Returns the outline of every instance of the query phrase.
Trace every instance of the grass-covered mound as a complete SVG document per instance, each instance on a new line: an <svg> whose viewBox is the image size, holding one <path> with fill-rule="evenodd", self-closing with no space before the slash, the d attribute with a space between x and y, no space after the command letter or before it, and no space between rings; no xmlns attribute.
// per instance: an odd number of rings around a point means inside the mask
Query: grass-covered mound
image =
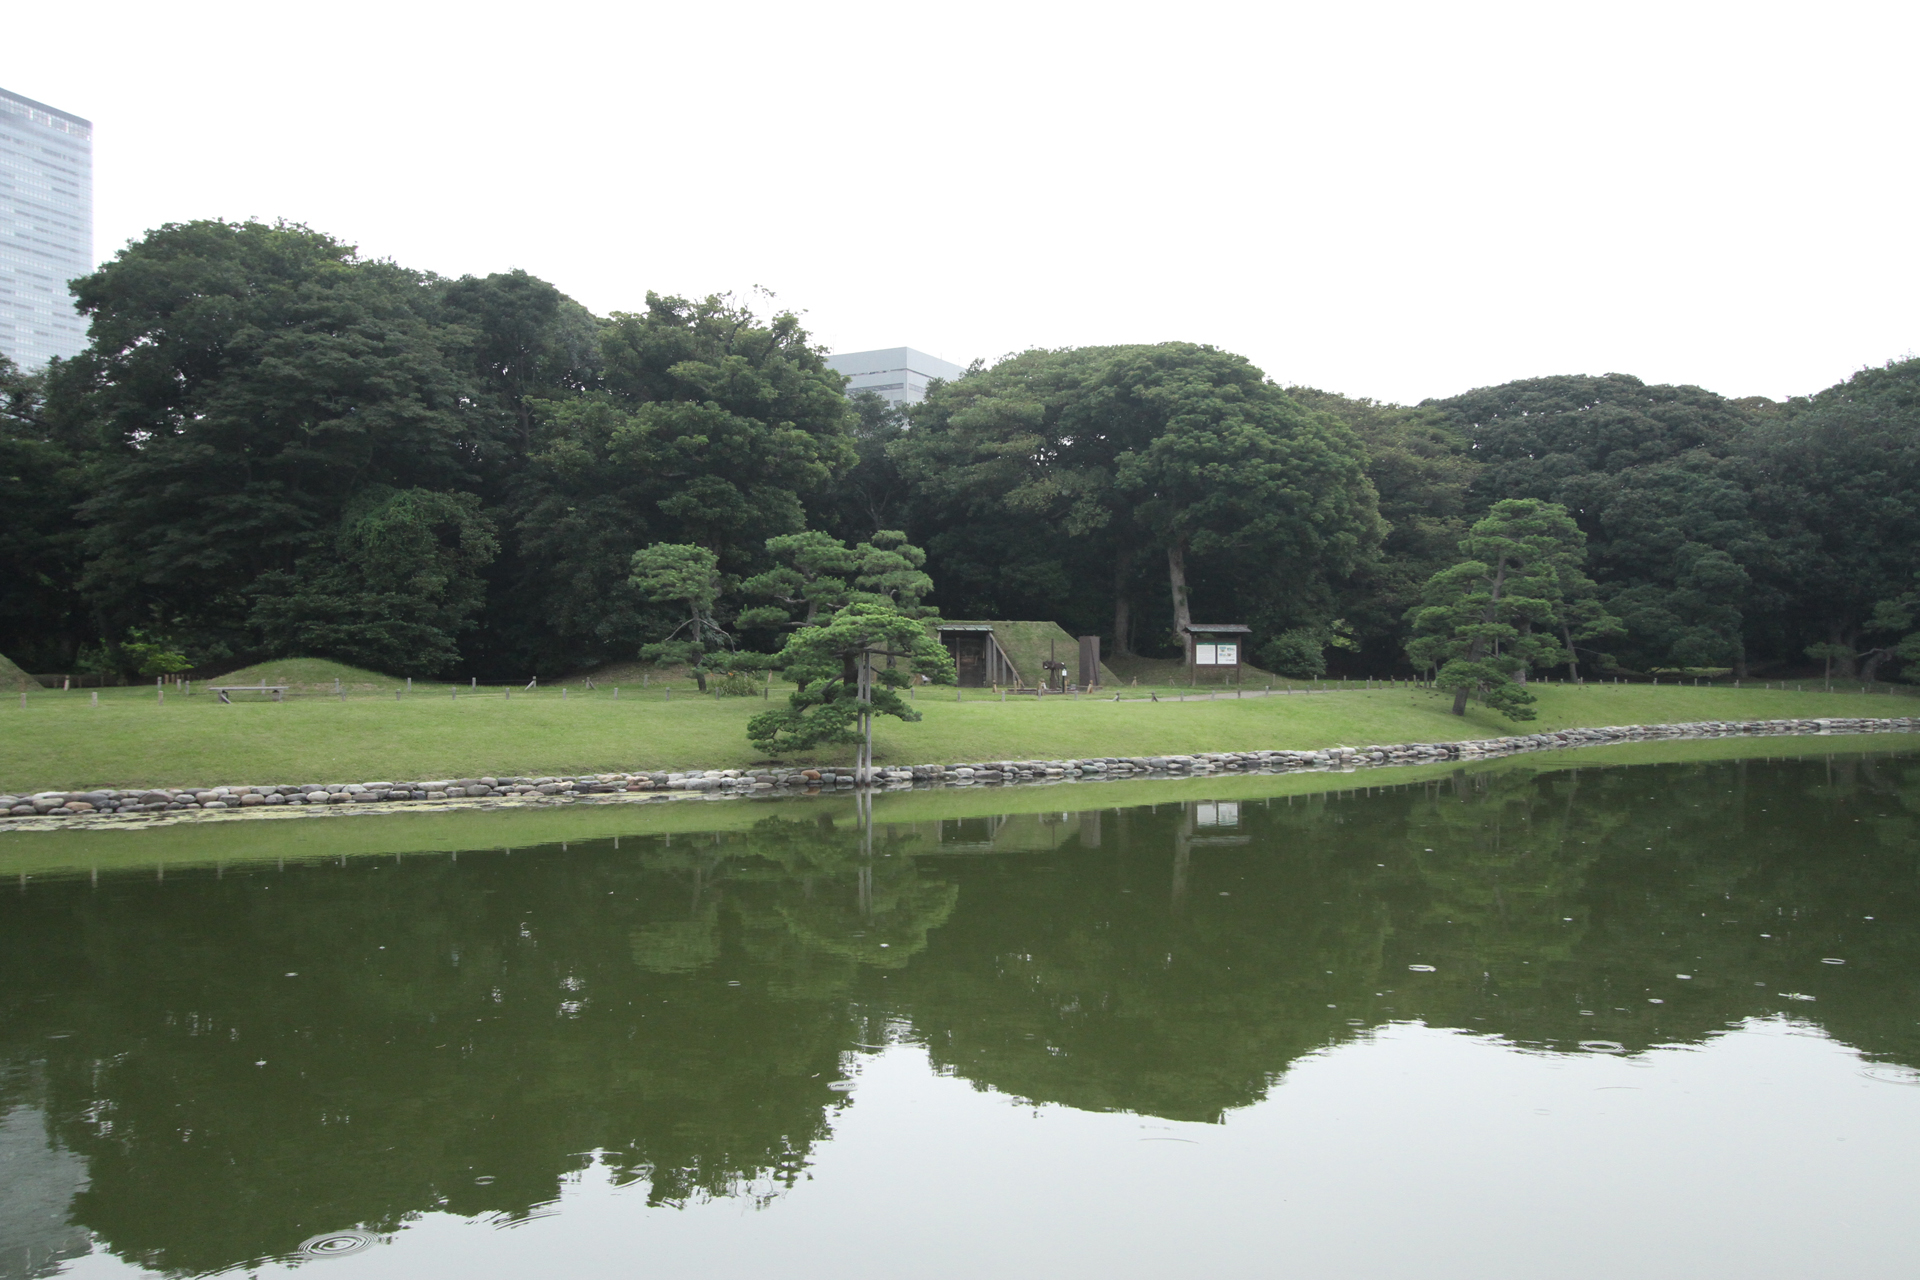
<svg viewBox="0 0 1920 1280"><path fill-rule="evenodd" d="M296 691L333 690L337 679L344 691L361 692L376 690L389 691L405 683L404 677L397 678L328 659L312 658L287 658L258 663L198 683L210 685L285 685Z"/></svg>
<svg viewBox="0 0 1920 1280"><path fill-rule="evenodd" d="M626 660L609 663L599 667L579 670L558 678L540 682L557 687L584 688L589 680L598 688L610 689L614 687L638 689L664 683L677 688L694 684L690 666L684 663L659 664L634 660Z"/></svg>
<svg viewBox="0 0 1920 1280"><path fill-rule="evenodd" d="M38 684L30 675L4 655L0 653L0 688L12 690L37 688Z"/></svg>

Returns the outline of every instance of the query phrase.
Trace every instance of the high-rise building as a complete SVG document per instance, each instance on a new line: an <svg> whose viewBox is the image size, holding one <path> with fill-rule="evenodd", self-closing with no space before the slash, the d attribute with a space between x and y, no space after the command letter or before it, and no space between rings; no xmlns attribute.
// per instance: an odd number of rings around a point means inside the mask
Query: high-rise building
<svg viewBox="0 0 1920 1280"><path fill-rule="evenodd" d="M849 396L865 391L872 391L893 404L916 403L924 400L930 379L954 380L965 373L962 367L910 348L903 347L832 355L827 360L828 367L849 377L846 391Z"/></svg>
<svg viewBox="0 0 1920 1280"><path fill-rule="evenodd" d="M37 368L53 356L70 357L82 350L86 341L85 325L74 309L67 282L92 271L92 223L91 122L0 88L0 351L24 368Z"/></svg>

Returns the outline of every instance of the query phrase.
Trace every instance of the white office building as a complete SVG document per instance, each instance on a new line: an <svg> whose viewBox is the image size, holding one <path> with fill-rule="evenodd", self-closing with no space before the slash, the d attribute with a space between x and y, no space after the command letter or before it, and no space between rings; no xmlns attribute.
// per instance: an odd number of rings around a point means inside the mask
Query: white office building
<svg viewBox="0 0 1920 1280"><path fill-rule="evenodd" d="M72 357L86 346L86 325L73 308L67 282L92 271L91 122L0 88L0 351L24 368L38 368L53 356Z"/></svg>
<svg viewBox="0 0 1920 1280"><path fill-rule="evenodd" d="M864 391L874 392L893 404L917 403L925 399L928 384L932 379L953 380L965 373L962 367L907 347L902 347L832 355L827 360L828 367L849 377L846 393L851 396Z"/></svg>

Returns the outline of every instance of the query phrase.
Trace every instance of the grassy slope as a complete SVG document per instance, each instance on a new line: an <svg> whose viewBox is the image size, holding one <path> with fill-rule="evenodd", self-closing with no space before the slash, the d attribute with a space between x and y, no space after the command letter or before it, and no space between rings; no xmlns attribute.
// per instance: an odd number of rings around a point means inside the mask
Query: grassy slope
<svg viewBox="0 0 1920 1280"><path fill-rule="evenodd" d="M446 687L418 683L411 698L306 696L278 704L248 699L224 706L206 694L157 701L153 688L104 690L96 708L87 692L46 691L0 702L0 788L18 791L96 786L262 784L748 765L762 758L744 739L745 720L768 704L758 700L646 694L547 690L449 698ZM1403 689L1181 702L969 697L957 706L953 689L919 691L920 724L884 721L876 730L876 755L882 763L946 762L1434 741L1574 726L1748 718L1898 715L1917 708L1910 697L1623 685L1619 686L1538 686L1540 719L1516 726L1478 707L1459 720L1433 694ZM820 761L847 762L852 754L845 748L818 753Z"/></svg>
<svg viewBox="0 0 1920 1280"><path fill-rule="evenodd" d="M0 834L0 872L36 877L157 868L167 871L197 867L383 855L438 854L696 832L738 831L771 819L857 825L853 797L845 792L747 801L691 799L546 808L404 812L378 815L350 810L263 819L237 816L166 824ZM1452 764L1347 772L1306 771L1277 775L1241 775L882 793L874 798L874 819L891 835L945 819L1008 814L1054 814L1214 799L1257 801L1349 790L1422 785L1462 769ZM1475 773L1535 773L1673 762L1707 762L1763 753L1776 757L1881 753L1904 749L1907 741L1881 734L1817 739L1662 741L1523 755L1463 766Z"/></svg>

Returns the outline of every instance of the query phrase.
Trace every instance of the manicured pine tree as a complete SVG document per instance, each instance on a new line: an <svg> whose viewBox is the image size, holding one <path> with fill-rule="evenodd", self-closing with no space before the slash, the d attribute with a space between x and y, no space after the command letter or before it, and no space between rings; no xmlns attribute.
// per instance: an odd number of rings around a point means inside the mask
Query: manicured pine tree
<svg viewBox="0 0 1920 1280"><path fill-rule="evenodd" d="M1468 697L1477 691L1486 704L1514 720L1532 719L1534 698L1524 687L1528 669L1567 661L1567 653L1553 633L1568 625L1569 600L1581 601L1577 620L1584 635L1605 629L1611 619L1591 605L1591 587L1580 567L1585 555L1584 537L1564 507L1532 498L1498 502L1470 531L1460 548L1469 558L1434 575L1425 588L1423 603L1408 613L1415 633L1406 650L1416 666L1437 671L1435 687L1454 690L1453 714L1464 715Z"/></svg>

